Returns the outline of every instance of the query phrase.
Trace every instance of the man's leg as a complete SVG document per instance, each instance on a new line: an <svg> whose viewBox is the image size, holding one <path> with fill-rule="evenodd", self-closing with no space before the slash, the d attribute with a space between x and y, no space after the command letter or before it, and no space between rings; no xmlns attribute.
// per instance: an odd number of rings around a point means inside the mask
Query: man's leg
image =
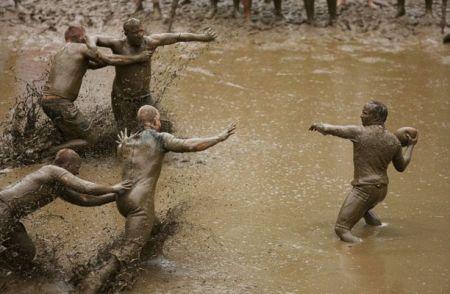
<svg viewBox="0 0 450 294"><path fill-rule="evenodd" d="M367 224L373 226L378 226L382 225L381 221L380 220L376 214L371 210L368 210L363 216L366 223Z"/></svg>
<svg viewBox="0 0 450 294"><path fill-rule="evenodd" d="M274 6L274 12L275 16L279 17L277 18L281 18L283 17L282 12L282 0L273 0Z"/></svg>
<svg viewBox="0 0 450 294"><path fill-rule="evenodd" d="M396 17L400 17L404 15L405 15L405 0L397 0L397 12Z"/></svg>
<svg viewBox="0 0 450 294"><path fill-rule="evenodd" d="M156 20L161 20L162 18L162 13L160 5L160 1L158 0L152 0L153 6L153 18Z"/></svg>
<svg viewBox="0 0 450 294"><path fill-rule="evenodd" d="M337 17L337 13L336 0L327 0L329 15L329 24L332 25L335 23Z"/></svg>
<svg viewBox="0 0 450 294"><path fill-rule="evenodd" d="M361 219L371 206L367 203L367 195L358 187L354 187L350 193L345 200L342 206L337 219L335 227L335 231L338 236L342 241L352 243L356 243L361 242L361 239L354 236L351 232L351 230L357 222Z"/></svg>
<svg viewBox="0 0 450 294"><path fill-rule="evenodd" d="M304 0L304 4L306 11L307 16L307 20L308 24L314 24L314 13L315 15L314 8L314 0Z"/></svg>
<svg viewBox="0 0 450 294"><path fill-rule="evenodd" d="M83 151L87 146L95 143L95 137L91 131L91 124L75 105L71 101L64 99L54 99L56 100L44 101L41 104L43 109L46 114L52 121L54 125L62 135L65 141L63 144L53 147L48 151L51 153L55 153L64 148L70 148L76 151Z"/></svg>
<svg viewBox="0 0 450 294"><path fill-rule="evenodd" d="M18 222L12 226L12 231L8 234L8 238L2 245L6 247L9 255L11 256L16 264L23 265L29 264L34 258L36 253L35 247L24 226L22 223Z"/></svg>
<svg viewBox="0 0 450 294"><path fill-rule="evenodd" d="M153 212L149 212L143 209L144 210L139 210L127 216L125 231L125 237L124 242L121 242L120 248L113 249L111 257L98 269L90 273L80 285L80 290L84 293L96 293L124 266L128 265L134 261L138 260L142 249L150 238L153 224L154 221Z"/></svg>
<svg viewBox="0 0 450 294"><path fill-rule="evenodd" d="M431 15L432 13L432 6L433 0L425 0L426 12L427 15Z"/></svg>

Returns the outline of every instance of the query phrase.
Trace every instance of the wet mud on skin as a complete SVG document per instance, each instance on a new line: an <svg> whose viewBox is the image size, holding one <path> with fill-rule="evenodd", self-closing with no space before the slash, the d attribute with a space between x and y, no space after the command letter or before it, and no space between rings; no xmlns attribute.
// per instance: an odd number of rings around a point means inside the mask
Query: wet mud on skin
<svg viewBox="0 0 450 294"><path fill-rule="evenodd" d="M445 293L449 291L450 259L448 255L450 202L448 198L450 145L448 125L450 81L450 58L448 46L443 48L436 18L430 25L420 16L425 12L422 1L407 1L407 16L391 23L394 7L375 12L359 26L355 12L367 17L366 1L356 1L345 10L336 28L322 28L327 19L325 1L315 1L319 26L315 28L286 21L279 23L257 20L246 26L225 16L233 2L219 2L219 18L209 21L202 19L207 9L206 1L180 7L174 27L176 31L197 31L210 24L219 32L219 41L213 45L179 45L162 48L154 55L152 90L157 92L178 134L187 136L214 134L235 119L239 119L238 134L222 145L198 154L169 155L166 159L156 195L157 214L161 219L169 209L181 206L183 212L178 214L176 231L155 254L143 259L133 288L129 289L119 281L114 287L133 293L199 292L230 293L292 292L297 293L352 292ZM359 124L359 114L364 103L371 97L385 102L389 106L388 128L392 131L404 125L419 128L420 138L409 167L403 175L389 169L391 183L386 200L375 210L386 225L381 228L369 228L359 222L353 233L365 240L360 246L349 246L338 241L333 229L339 208L350 189L352 174L352 146L346 141L307 132L310 122L317 121L344 124ZM117 239L123 231L124 221L113 204L95 208L79 208L58 200L25 219L25 224L37 247L37 270L20 276L3 270L0 292L27 293L33 290L48 293L58 293L71 290L70 278L76 277L73 271L94 258L98 251ZM14 103L13 96L24 94L24 83L15 81L17 77L29 82L43 74L48 55L60 45L64 26L78 16L71 8L51 12L51 4L29 0L22 3L50 14L44 21L8 19L14 12L6 11L1 20L11 31L2 31L0 113L2 117ZM83 112L92 113L98 104L105 111L104 121L112 121L109 103L113 69L109 68L86 74L78 103ZM109 6L79 1L76 5L83 5L88 32L99 32L119 36L122 22L133 9L122 5L104 22L102 12ZM116 183L120 177L117 163L109 155L85 159L80 176L101 183ZM32 165L0 175L0 187L4 187L40 166ZM147 18L146 27L149 32L162 32L166 26ZM290 14L304 15L301 0ZM434 6L435 16L439 16L440 9L436 0ZM169 80L174 73L182 73L180 79ZM285 16L291 4L282 5ZM351 18L349 30L343 20ZM28 66L34 60L38 65Z"/></svg>

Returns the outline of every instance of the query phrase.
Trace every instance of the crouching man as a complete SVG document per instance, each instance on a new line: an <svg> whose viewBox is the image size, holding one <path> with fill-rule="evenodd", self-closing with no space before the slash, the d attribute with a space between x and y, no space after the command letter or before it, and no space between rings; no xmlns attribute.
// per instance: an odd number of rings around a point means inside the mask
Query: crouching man
<svg viewBox="0 0 450 294"><path fill-rule="evenodd" d="M96 184L79 178L74 175L78 174L81 164L81 159L77 153L70 149L62 149L57 154L53 164L44 166L36 171L29 174L19 181L7 187L0 192L0 251L8 256L17 256L19 263L30 261L35 257L35 248L20 219L27 215L48 204L59 197L68 202L80 206L99 206L116 200L116 195L121 195L127 190L131 188L131 183L127 180L113 186Z"/></svg>

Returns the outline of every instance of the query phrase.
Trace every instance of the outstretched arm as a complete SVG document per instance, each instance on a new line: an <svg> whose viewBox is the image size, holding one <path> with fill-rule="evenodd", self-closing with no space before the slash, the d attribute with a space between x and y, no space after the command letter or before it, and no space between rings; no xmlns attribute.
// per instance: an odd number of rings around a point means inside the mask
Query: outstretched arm
<svg viewBox="0 0 450 294"><path fill-rule="evenodd" d="M148 43L154 46L154 47L168 45L180 42L189 42L193 41L206 42L210 42L216 39L217 35L213 30L209 28L204 34L184 33L172 33L156 34L146 37Z"/></svg>
<svg viewBox="0 0 450 294"><path fill-rule="evenodd" d="M86 194L82 194L70 189L66 189L60 196L63 200L75 205L87 207L94 206L98 206L106 204L115 201L116 197L116 193L111 193L95 196Z"/></svg>
<svg viewBox="0 0 450 294"><path fill-rule="evenodd" d="M362 130L362 127L353 125L342 126L327 124L319 123L315 123L310 126L309 130L312 131L317 131L324 135L331 135L336 136L347 139L354 140L358 137Z"/></svg>
<svg viewBox="0 0 450 294"><path fill-rule="evenodd" d="M89 60L89 63L93 63L111 65L126 65L128 64L144 62L149 60L153 52L148 51L144 51L138 54L132 55L124 55L108 54L104 54L98 51L95 51L85 47L82 51L83 56Z"/></svg>
<svg viewBox="0 0 450 294"><path fill-rule="evenodd" d="M97 50L97 46L111 48L109 49L114 49L120 42L122 40L109 37L99 36L90 36L90 35L86 37L86 39L85 43L89 49L96 51Z"/></svg>
<svg viewBox="0 0 450 294"><path fill-rule="evenodd" d="M225 141L229 137L235 133L236 123L233 123L225 130L218 135L213 137L205 138L180 139L170 134L166 133L162 133L163 139L163 143L164 147L167 151L178 152L196 152L205 150L215 145L220 142Z"/></svg>
<svg viewBox="0 0 450 294"><path fill-rule="evenodd" d="M416 143L417 143L418 139L418 135L417 134L415 138L413 138L408 134L407 133L408 139L408 145L406 149L404 154L403 151L401 147L400 146L398 151L395 155L393 159L393 163L396 170L400 172L402 172L406 169L410 162L412 157L412 153Z"/></svg>
<svg viewBox="0 0 450 294"><path fill-rule="evenodd" d="M144 52L138 54L132 55L125 55L107 54L103 54L99 52L97 52L99 60L109 65L126 65L128 64L144 62L149 60L152 54L152 52L148 51L142 51Z"/></svg>
<svg viewBox="0 0 450 294"><path fill-rule="evenodd" d="M66 187L74 190L81 193L97 195L105 194L110 193L122 193L127 190L131 188L132 184L130 181L124 181L120 183L113 186L105 185L98 184L81 179L64 169L60 167L56 166L50 166L53 179L54 179L62 184Z"/></svg>

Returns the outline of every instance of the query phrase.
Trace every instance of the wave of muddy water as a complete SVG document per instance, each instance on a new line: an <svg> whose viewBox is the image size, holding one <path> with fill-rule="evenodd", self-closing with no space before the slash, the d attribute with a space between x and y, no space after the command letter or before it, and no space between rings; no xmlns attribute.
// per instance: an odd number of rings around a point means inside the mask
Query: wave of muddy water
<svg viewBox="0 0 450 294"><path fill-rule="evenodd" d="M178 82L166 92L163 104L176 124L179 135L212 135L233 120L239 120L238 133L228 141L200 154L169 155L160 180L156 203L159 214L168 208L187 202L177 233L166 241L161 255L144 261L142 271L131 293L185 293L189 292L202 293L390 293L445 293L449 291L450 258L448 254L450 216L449 191L450 138L449 127L450 57L448 48L425 38L419 43L389 44L382 41L341 41L331 38L277 35L260 33L238 44L233 39L210 46L207 52L189 63ZM420 139L410 166L403 175L390 170L391 183L386 201L375 210L386 224L383 228L368 228L359 222L354 233L366 239L361 245L350 247L337 240L333 228L339 208L349 190L352 173L352 147L347 141L306 132L311 122L358 123L361 106L371 97L383 101L391 108L387 126L391 131L407 124L419 128ZM64 279L69 278L72 262L80 263L95 255L98 247L118 236L123 227L123 220L112 204L99 208L76 208L59 200L26 219L25 224L36 240L41 260L45 264L45 250L50 250L60 275L53 281L34 279L25 282L20 279L9 281L8 288L11 292L37 290L51 292L65 290ZM113 158L87 159L81 171L81 177L105 183L113 183L119 180L119 171ZM95 92L103 102L108 101L112 74L111 68L86 76L83 93ZM32 166L16 170L0 178L0 185L4 186L38 167Z"/></svg>

